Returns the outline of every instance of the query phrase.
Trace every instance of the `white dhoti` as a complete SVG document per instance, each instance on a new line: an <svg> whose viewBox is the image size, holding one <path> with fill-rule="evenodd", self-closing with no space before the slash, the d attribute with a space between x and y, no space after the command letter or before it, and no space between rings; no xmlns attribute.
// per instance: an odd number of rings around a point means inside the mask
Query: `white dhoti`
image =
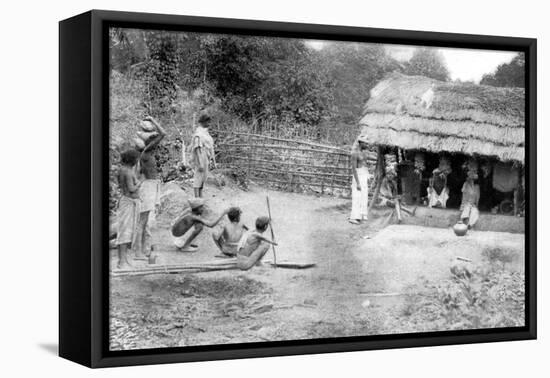
<svg viewBox="0 0 550 378"><path fill-rule="evenodd" d="M141 202L141 212L154 211L156 206L160 204L160 181L156 179L147 179L142 182L139 191L139 195Z"/></svg>
<svg viewBox="0 0 550 378"><path fill-rule="evenodd" d="M449 192L447 187L444 187L440 194L437 193L435 189L434 189L430 187L427 188L428 194L428 207L432 207L441 206L442 208L446 208L446 202L448 201L449 197Z"/></svg>
<svg viewBox="0 0 550 378"><path fill-rule="evenodd" d="M134 243L135 241L136 234L140 211L140 200L122 196L120 199L117 211L117 237L115 243L117 245Z"/></svg>
<svg viewBox="0 0 550 378"><path fill-rule="evenodd" d="M469 203L463 205L462 210L461 219L466 219L467 217L468 221L467 222L468 226L472 227L475 225L479 218L479 211L477 207L477 206L476 206Z"/></svg>
<svg viewBox="0 0 550 378"><path fill-rule="evenodd" d="M361 190L357 190L357 183L354 176L352 182L352 208L350 216L350 220L364 220L368 219L368 185L369 173L367 167L357 168L357 174Z"/></svg>
<svg viewBox="0 0 550 378"><path fill-rule="evenodd" d="M137 228L134 249L139 253L143 252L143 253L148 254L151 249L151 227L153 226L156 219L156 206L160 204L160 181L156 179L146 179L141 183L139 190L139 194L141 202L140 215Z"/></svg>

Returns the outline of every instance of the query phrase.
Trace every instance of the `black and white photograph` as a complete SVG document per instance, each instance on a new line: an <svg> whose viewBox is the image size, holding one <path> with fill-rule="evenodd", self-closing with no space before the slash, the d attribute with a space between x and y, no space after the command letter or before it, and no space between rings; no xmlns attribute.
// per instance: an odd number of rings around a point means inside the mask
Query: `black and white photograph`
<svg viewBox="0 0 550 378"><path fill-rule="evenodd" d="M525 327L525 56L522 52L203 33L113 27L109 29L109 209L110 213L109 346L111 351L425 332Z"/></svg>

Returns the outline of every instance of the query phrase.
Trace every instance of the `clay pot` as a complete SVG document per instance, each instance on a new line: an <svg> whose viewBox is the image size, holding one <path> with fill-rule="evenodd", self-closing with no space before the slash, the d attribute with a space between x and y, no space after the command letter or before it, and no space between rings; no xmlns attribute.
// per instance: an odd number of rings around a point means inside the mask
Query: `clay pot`
<svg viewBox="0 0 550 378"><path fill-rule="evenodd" d="M461 222L458 222L458 223L454 225L453 230L456 236L465 236L468 230L468 229L467 225Z"/></svg>
<svg viewBox="0 0 550 378"><path fill-rule="evenodd" d="M147 121L142 121L140 124L142 130L146 132L151 132L156 131L156 127L149 121L145 120Z"/></svg>

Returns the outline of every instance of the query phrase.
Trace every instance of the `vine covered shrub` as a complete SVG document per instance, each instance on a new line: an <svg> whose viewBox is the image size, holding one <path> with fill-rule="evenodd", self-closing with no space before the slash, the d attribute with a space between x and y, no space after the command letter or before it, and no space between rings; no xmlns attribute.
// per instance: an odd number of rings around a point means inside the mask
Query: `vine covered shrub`
<svg viewBox="0 0 550 378"><path fill-rule="evenodd" d="M410 296L400 314L391 319L386 323L385 328L392 333L455 330L524 326L525 322L525 287L524 274L520 272L507 270L493 266L486 268L478 267L472 270L459 266L453 266L451 269L452 277L436 285L427 282L424 293Z"/></svg>

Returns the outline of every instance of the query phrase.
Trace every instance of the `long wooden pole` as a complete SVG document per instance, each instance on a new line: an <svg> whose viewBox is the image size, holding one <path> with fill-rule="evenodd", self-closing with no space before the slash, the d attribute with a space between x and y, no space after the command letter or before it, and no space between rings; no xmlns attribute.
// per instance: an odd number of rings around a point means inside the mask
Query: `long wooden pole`
<svg viewBox="0 0 550 378"><path fill-rule="evenodd" d="M269 221L269 226L270 228L272 241L275 242L275 238L273 229L272 224L272 220L270 206L269 196L266 196L267 207L268 211ZM273 265L276 269L277 265L276 254L275 245L272 244L273 256Z"/></svg>
<svg viewBox="0 0 550 378"><path fill-rule="evenodd" d="M382 179L383 179L385 167L384 166L384 156L382 147L379 146L377 154L376 175L375 174L376 181L376 185L374 193L369 206L368 207L368 212L369 214L378 199L381 187Z"/></svg>

